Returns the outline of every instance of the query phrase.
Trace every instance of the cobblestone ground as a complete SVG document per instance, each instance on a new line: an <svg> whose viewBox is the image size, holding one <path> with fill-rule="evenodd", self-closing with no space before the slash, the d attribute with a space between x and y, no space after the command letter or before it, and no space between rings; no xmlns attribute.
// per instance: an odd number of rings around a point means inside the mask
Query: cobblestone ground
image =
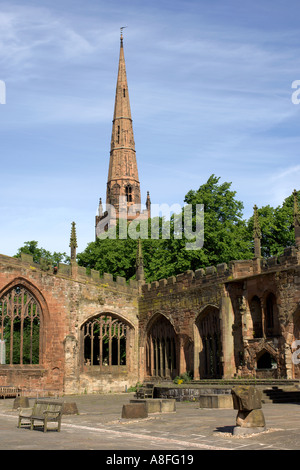
<svg viewBox="0 0 300 470"><path fill-rule="evenodd" d="M134 394L124 393L122 394L67 396L59 398L67 402L75 402L79 411L79 415L63 415L61 430L58 434L49 424L49 431L44 433L38 428L31 431L28 426L17 428L18 411L13 409L14 399L0 400L0 450L103 450L116 457L118 451L147 451L151 452L164 451L185 451L185 456L190 452L208 450L214 451L223 450L300 450L300 404L264 404L263 409L267 428L265 432L241 437L232 435L237 411L232 409L200 409L197 402L186 402L176 403L176 411L171 413L159 413L149 414L148 418L137 420L126 420L121 418L122 406L130 401Z"/></svg>

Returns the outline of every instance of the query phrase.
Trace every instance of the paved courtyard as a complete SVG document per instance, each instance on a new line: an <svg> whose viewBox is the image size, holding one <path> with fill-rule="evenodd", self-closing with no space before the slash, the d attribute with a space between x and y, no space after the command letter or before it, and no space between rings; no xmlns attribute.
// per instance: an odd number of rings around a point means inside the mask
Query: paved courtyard
<svg viewBox="0 0 300 470"><path fill-rule="evenodd" d="M300 404L264 404L263 408L267 429L264 433L244 436L233 436L232 431L235 421L237 411L232 409L200 409L198 402L176 402L176 412L149 414L148 418L137 420L126 420L121 418L122 405L128 403L133 397L132 393L119 394L66 396L61 399L67 402L75 402L79 411L79 415L63 415L60 434L52 429L45 433L37 428L32 431L27 427L17 428L18 411L13 409L14 399L0 399L0 450L96 450L115 451L117 456L117 451L187 451L184 453L201 450L300 450Z"/></svg>

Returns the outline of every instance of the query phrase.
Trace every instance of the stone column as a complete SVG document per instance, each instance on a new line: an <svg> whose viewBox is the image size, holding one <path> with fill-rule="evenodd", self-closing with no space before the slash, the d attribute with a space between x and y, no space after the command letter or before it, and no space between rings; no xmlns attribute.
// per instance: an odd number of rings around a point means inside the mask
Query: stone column
<svg viewBox="0 0 300 470"><path fill-rule="evenodd" d="M234 339L233 334L234 314L232 305L231 300L227 292L224 292L221 301L221 307L220 311L221 319L221 333L222 341L223 363L223 378L232 378L236 372L236 369L234 357Z"/></svg>

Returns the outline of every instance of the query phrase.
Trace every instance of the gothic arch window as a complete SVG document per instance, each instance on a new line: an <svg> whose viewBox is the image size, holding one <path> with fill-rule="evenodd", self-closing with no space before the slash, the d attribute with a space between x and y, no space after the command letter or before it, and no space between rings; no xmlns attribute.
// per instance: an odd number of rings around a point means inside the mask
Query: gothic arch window
<svg viewBox="0 0 300 470"><path fill-rule="evenodd" d="M252 321L253 335L254 338L260 338L263 336L262 323L262 313L261 302L258 296L254 296L251 300L249 305L250 309L251 317Z"/></svg>
<svg viewBox="0 0 300 470"><path fill-rule="evenodd" d="M223 373L221 361L222 352L221 331L219 313L219 309L213 306L207 306L201 313L196 322L200 337L199 366L199 373L201 378L220 378Z"/></svg>
<svg viewBox="0 0 300 470"><path fill-rule="evenodd" d="M128 184L125 188L126 201L128 202L132 202L132 186Z"/></svg>
<svg viewBox="0 0 300 470"><path fill-rule="evenodd" d="M39 342L41 314L41 308L38 302L30 291L20 284L13 287L0 298L0 314L1 352L0 363L13 365L18 364L39 364Z"/></svg>
<svg viewBox="0 0 300 470"><path fill-rule="evenodd" d="M128 330L130 329L127 324L120 319L107 313L108 314L102 314L85 322L82 328L83 338L83 356L84 364L88 366L98 366L100 370L104 370L108 367L117 366L127 366L127 348Z"/></svg>

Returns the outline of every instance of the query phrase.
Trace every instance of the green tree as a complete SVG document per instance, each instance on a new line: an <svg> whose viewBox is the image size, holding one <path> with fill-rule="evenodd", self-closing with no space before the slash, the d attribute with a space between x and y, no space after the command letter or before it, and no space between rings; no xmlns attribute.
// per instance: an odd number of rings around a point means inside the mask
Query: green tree
<svg viewBox="0 0 300 470"><path fill-rule="evenodd" d="M206 183L197 190L188 192L185 198L185 202L189 204L204 204L204 241L202 258L205 266L221 263L239 259L247 259L253 257L253 253L251 243L251 236L247 227L247 224L243 217L243 203L236 199L236 192L231 190L231 183L226 182L219 184L220 178L212 174Z"/></svg>
<svg viewBox="0 0 300 470"><path fill-rule="evenodd" d="M149 282L181 273L188 270L195 270L199 268L224 262L228 262L233 259L245 259L253 256L251 242L251 238L246 222L242 217L243 204L235 198L236 193L230 189L231 183L219 184L219 178L213 175L196 191L189 191L184 202L194 207L198 204L204 204L204 244L202 249L186 250L188 241L184 225L184 207L182 214L172 215L170 222L170 238L163 238L163 224L168 222L161 218L149 221L148 228L148 239L143 239L142 243L144 262L145 278ZM130 279L135 278L135 264L137 245L137 241L129 238L123 240L99 239L89 244L85 251L79 254L77 258L80 265L116 275L120 275ZM159 226L158 239L151 238L151 224ZM182 225L181 234L176 231L178 217L182 219Z"/></svg>
<svg viewBox="0 0 300 470"><path fill-rule="evenodd" d="M285 199L281 205L274 208L268 205L258 209L259 221L261 229L261 245L262 257L268 257L282 254L285 248L295 244L295 235L293 226L294 198L292 194ZM253 215L248 222L249 235L251 235L253 230ZM298 192L298 200L300 204L300 192Z"/></svg>
<svg viewBox="0 0 300 470"><path fill-rule="evenodd" d="M65 253L55 252L51 253L51 252L43 248L38 248L38 241L28 241L24 243L24 246L19 248L15 257L20 258L22 253L29 254L33 256L33 261L39 264L42 258L44 269L51 266L57 266L60 262L69 263L71 258Z"/></svg>

